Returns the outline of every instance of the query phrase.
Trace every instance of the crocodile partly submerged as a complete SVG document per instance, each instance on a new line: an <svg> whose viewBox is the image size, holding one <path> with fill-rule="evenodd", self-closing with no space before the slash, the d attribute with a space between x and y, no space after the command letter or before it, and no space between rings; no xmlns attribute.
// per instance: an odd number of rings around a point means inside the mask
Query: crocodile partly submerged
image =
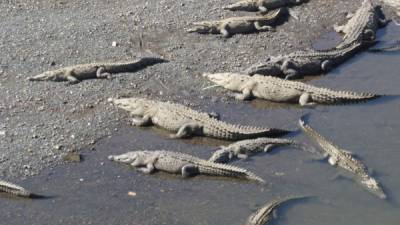
<svg viewBox="0 0 400 225"><path fill-rule="evenodd" d="M211 81L227 89L241 93L235 95L236 99L241 100L246 100L255 97L277 102L297 102L302 106L310 106L318 104L339 104L361 102L379 97L378 95L366 93L358 93L347 91L336 91L326 88L318 87L300 82L292 81L269 76L255 75L251 76L237 73L216 73L214 74L204 74L203 76L207 78Z"/></svg>
<svg viewBox="0 0 400 225"><path fill-rule="evenodd" d="M255 12L259 11L260 12L265 13L271 10L278 9L276 8L298 5L310 1L308 0L242 0L224 7L222 8L226 10L237 11L246 11Z"/></svg>
<svg viewBox="0 0 400 225"><path fill-rule="evenodd" d="M136 118L132 119L132 124L138 126L157 125L173 132L178 132L170 137L175 138L184 138L194 136L206 136L219 139L232 140L239 140L260 137L275 137L287 134L289 131L271 128L265 128L246 126L232 124L218 120L206 113L197 111L183 105L167 102L156 101L143 98L126 98L122 99L110 99L116 106L127 111Z"/></svg>
<svg viewBox="0 0 400 225"><path fill-rule="evenodd" d="M50 71L45 72L28 78L29 81L51 81L58 82L67 81L71 84L79 83L83 80L87 79L106 78L111 78L112 74L116 73L131 72L135 72L141 69L160 63L166 62L166 60L160 58L148 57L144 57L136 60L119 62L113 62L82 64L66 67Z"/></svg>
<svg viewBox="0 0 400 225"><path fill-rule="evenodd" d="M273 215L273 211L281 205L289 201L307 198L310 196L295 196L293 197L289 197L277 199L270 202L259 208L257 211L250 215L247 221L246 225L266 225L271 219Z"/></svg>
<svg viewBox="0 0 400 225"><path fill-rule="evenodd" d="M211 162L186 154L177 152L161 150L154 151L133 151L118 155L110 155L108 158L113 161L125 163L138 168L138 170L144 173L149 174L157 170L171 173L180 174L184 177L191 177L200 174L214 176L221 176L242 178L256 181L262 183L266 183L263 179L249 171L235 166Z"/></svg>
<svg viewBox="0 0 400 225"><path fill-rule="evenodd" d="M223 37L229 37L234 34L241 33L248 33L258 31L272 31L274 30L272 26L283 13L284 13L285 9L280 9L274 10L264 15L247 16L226 18L226 19L210 21L194 22L189 25L194 28L187 29L188 33L195 32L205 34L222 34Z"/></svg>
<svg viewBox="0 0 400 225"><path fill-rule="evenodd" d="M282 77L286 79L294 79L301 78L306 75L320 75L328 72L335 67L341 64L350 58L364 47L362 42L354 41L353 43L340 49L333 49L321 51L310 50L304 51L297 51L286 55L270 56L264 62L256 63L243 72L250 75L258 74L272 76Z"/></svg>
<svg viewBox="0 0 400 225"><path fill-rule="evenodd" d="M379 184L374 178L369 175L367 167L350 152L346 150L340 148L329 141L319 134L307 124L302 117L299 121L300 126L304 132L317 142L320 145L325 157L328 158L328 162L333 166L337 166L342 168L348 171L356 176L360 183L372 193L382 199L386 199L386 195L382 189Z"/></svg>

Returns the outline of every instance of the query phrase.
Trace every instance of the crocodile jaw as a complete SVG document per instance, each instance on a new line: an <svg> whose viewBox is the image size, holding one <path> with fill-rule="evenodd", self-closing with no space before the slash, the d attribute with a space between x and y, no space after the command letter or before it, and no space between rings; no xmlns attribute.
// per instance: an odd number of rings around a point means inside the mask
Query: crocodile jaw
<svg viewBox="0 0 400 225"><path fill-rule="evenodd" d="M112 161L115 161L125 163L131 163L133 162L137 159L138 155L137 154L132 152L129 152L124 154L118 155L112 155L108 156L108 159Z"/></svg>

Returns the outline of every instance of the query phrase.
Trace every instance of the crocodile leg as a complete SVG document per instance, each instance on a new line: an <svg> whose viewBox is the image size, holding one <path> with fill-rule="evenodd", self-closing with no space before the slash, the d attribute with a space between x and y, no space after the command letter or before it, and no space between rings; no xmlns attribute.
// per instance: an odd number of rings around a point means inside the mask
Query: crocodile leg
<svg viewBox="0 0 400 225"><path fill-rule="evenodd" d="M154 165L158 158L158 156L156 155L146 160L145 163L146 167L144 167L138 168L139 171L145 173L145 174L149 174L155 171L155 167ZM136 160L130 165L134 166L137 165L135 166L143 165L143 162L140 162L140 160Z"/></svg>
<svg viewBox="0 0 400 225"><path fill-rule="evenodd" d="M340 26L336 24L333 26L333 27L335 31L335 32L339 33L343 33L345 26L345 25Z"/></svg>
<svg viewBox="0 0 400 225"><path fill-rule="evenodd" d="M79 80L74 76L72 75L74 75L72 70L68 70L70 71L66 71L66 78L69 84L76 84L80 82L80 80Z"/></svg>
<svg viewBox="0 0 400 225"><path fill-rule="evenodd" d="M242 93L233 95L235 96L235 99L243 101L243 100L247 100L251 99L252 95L251 89L247 88L246 88L242 90Z"/></svg>
<svg viewBox="0 0 400 225"><path fill-rule="evenodd" d="M224 38L229 38L231 35L228 30L228 24L226 23L224 24L222 24L220 30L220 32Z"/></svg>
<svg viewBox="0 0 400 225"><path fill-rule="evenodd" d="M269 31L274 29L270 26L266 25L262 26L259 21L255 21L257 22L254 22L255 29L259 31Z"/></svg>
<svg viewBox="0 0 400 225"><path fill-rule="evenodd" d="M297 70L293 68L294 66L293 62L289 61L291 60L286 60L282 63L281 68L281 70L285 76L286 81L287 80L296 79L300 78L300 76Z"/></svg>
<svg viewBox="0 0 400 225"><path fill-rule="evenodd" d="M141 118L132 118L131 123L134 126L147 126L152 124L151 117L147 115L145 115Z"/></svg>
<svg viewBox="0 0 400 225"><path fill-rule="evenodd" d="M301 95L299 98L299 104L302 106L313 106L317 104L314 102L312 102L312 96L310 95L311 94L306 92L302 94Z"/></svg>
<svg viewBox="0 0 400 225"><path fill-rule="evenodd" d="M323 72L327 72L331 70L333 67L333 62L330 60L326 60L321 63L321 68Z"/></svg>
<svg viewBox="0 0 400 225"><path fill-rule="evenodd" d="M173 135L170 135L171 138L183 138L190 137L192 134L199 133L199 131L201 131L202 126L196 123L187 123L180 127L177 133Z"/></svg>
<svg viewBox="0 0 400 225"><path fill-rule="evenodd" d="M103 67L99 67L96 72L96 77L99 78L104 78L111 79L112 77L110 73L106 72L104 72L105 68Z"/></svg>
<svg viewBox="0 0 400 225"><path fill-rule="evenodd" d="M198 174L199 172L198 167L192 164L188 164L186 165L181 168L181 172L182 176L186 178L187 177L191 177Z"/></svg>
<svg viewBox="0 0 400 225"><path fill-rule="evenodd" d="M272 149L278 145L275 144L268 144L264 147L263 151L267 153L271 151L272 151Z"/></svg>

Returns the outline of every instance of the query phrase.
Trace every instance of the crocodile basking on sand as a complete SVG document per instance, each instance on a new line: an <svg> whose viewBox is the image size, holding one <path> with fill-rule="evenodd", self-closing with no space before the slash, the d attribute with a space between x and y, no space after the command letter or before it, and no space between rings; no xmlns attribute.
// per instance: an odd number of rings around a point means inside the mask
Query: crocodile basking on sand
<svg viewBox="0 0 400 225"><path fill-rule="evenodd" d="M365 47L369 46L374 43L376 36L376 32L378 28L385 26L388 22L383 16L379 6L374 6L370 0L364 0L359 9L354 13L346 24L341 26L334 25L334 31L344 34L343 41L335 48L339 49L351 45L355 41L362 42Z"/></svg>
<svg viewBox="0 0 400 225"><path fill-rule="evenodd" d="M222 146L218 149L213 154L208 161L219 163L227 163L235 159L245 159L254 154L261 152L270 152L274 147L288 145L298 146L293 140L286 139L270 138L257 138L255 139L249 139L236 142L231 144L227 146Z"/></svg>
<svg viewBox="0 0 400 225"><path fill-rule="evenodd" d="M265 13L271 10L273 10L282 7L298 5L310 1L308 0L242 0L240 1L232 4L222 8L226 10L237 11L243 11L256 12L258 11L262 13Z"/></svg>
<svg viewBox="0 0 400 225"><path fill-rule="evenodd" d="M240 17L233 17L220 20L210 21L194 22L189 25L194 28L187 29L187 32L195 32L205 34L211 33L212 34L222 34L223 37L229 37L234 34L241 33L248 33L258 31L266 31L273 30L272 26L285 10L286 9L278 9L268 13L264 15L246 16Z"/></svg>
<svg viewBox="0 0 400 225"><path fill-rule="evenodd" d="M272 76L282 77L286 79L294 79L301 78L306 75L320 75L329 72L330 70L346 61L363 48L363 43L355 41L352 44L340 49L335 49L320 51L311 50L305 51L298 51L285 55L274 56L268 57L266 61L254 64L243 72L250 75L258 74Z"/></svg>
<svg viewBox="0 0 400 225"><path fill-rule="evenodd" d="M230 90L242 93L234 95L237 100L247 100L255 97L275 102L297 102L302 106L310 106L318 104L339 104L360 102L379 97L378 95L366 93L358 93L347 91L336 91L326 88L318 87L300 82L292 81L269 76L255 75L251 76L243 74L233 73L216 73L202 75L218 85Z"/></svg>
<svg viewBox="0 0 400 225"><path fill-rule="evenodd" d="M33 194L33 193L18 185L2 180L0 180L0 192L3 192L16 196L30 198L40 197L39 195Z"/></svg>
<svg viewBox="0 0 400 225"><path fill-rule="evenodd" d="M223 164L210 162L187 154L176 152L161 150L155 151L133 151L118 155L110 155L108 158L113 161L125 163L138 168L138 170L144 173L149 174L157 170L176 174L180 174L184 177L191 177L200 174L214 176L221 176L242 178L256 181L262 183L266 183L263 179L245 169L234 166Z"/></svg>
<svg viewBox="0 0 400 225"><path fill-rule="evenodd" d="M308 135L320 145L323 152L325 158L328 158L328 162L333 166L337 166L342 168L348 171L357 176L360 183L372 193L382 199L387 198L384 192L378 183L374 178L369 175L367 167L350 152L346 150L340 148L324 138L313 129L301 118L299 121L300 126L304 132Z"/></svg>
<svg viewBox="0 0 400 225"><path fill-rule="evenodd" d="M310 196L296 196L294 197L290 197L274 200L270 202L269 202L260 208L255 212L251 214L247 221L246 225L265 225L270 221L273 216L273 211L282 204L292 200L302 199Z"/></svg>
<svg viewBox="0 0 400 225"><path fill-rule="evenodd" d="M170 136L173 138L184 138L194 136L206 136L220 139L231 140L238 140L261 137L275 137L284 135L288 133L286 130L254 127L247 126L235 125L218 120L206 113L197 111L182 105L168 102L164 102L140 98L126 98L122 99L110 99L116 106L129 112L134 118L131 123L136 126L156 125L177 133Z"/></svg>
<svg viewBox="0 0 400 225"><path fill-rule="evenodd" d="M41 74L27 78L31 81L53 81L58 82L67 81L71 84L79 83L81 81L86 79L105 78L111 78L111 74L116 73L131 72L135 72L146 67L154 65L160 63L166 62L166 60L160 58L148 57L144 57L139 59L130 61L118 62L95 63L75 65L54 70L45 72Z"/></svg>

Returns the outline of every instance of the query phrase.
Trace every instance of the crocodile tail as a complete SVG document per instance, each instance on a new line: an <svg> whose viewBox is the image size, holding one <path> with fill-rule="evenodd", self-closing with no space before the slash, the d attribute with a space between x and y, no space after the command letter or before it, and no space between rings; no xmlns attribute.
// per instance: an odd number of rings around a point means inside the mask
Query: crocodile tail
<svg viewBox="0 0 400 225"><path fill-rule="evenodd" d="M348 91L335 91L328 89L323 89L321 93L315 93L311 94L313 100L316 102L324 104L343 104L358 103L363 102L381 97L381 95L374 94L370 93L359 93Z"/></svg>
<svg viewBox="0 0 400 225"><path fill-rule="evenodd" d="M245 169L227 164L215 163L207 161L203 161L203 163L199 165L198 166L200 175L201 174L213 175L226 176L232 177L245 178L251 180L255 180L261 183L265 183L265 181L261 178Z"/></svg>
<svg viewBox="0 0 400 225"><path fill-rule="evenodd" d="M24 197L30 197L32 193L24 188L20 186L16 185L6 181L0 180L0 191L8 193L14 195Z"/></svg>

